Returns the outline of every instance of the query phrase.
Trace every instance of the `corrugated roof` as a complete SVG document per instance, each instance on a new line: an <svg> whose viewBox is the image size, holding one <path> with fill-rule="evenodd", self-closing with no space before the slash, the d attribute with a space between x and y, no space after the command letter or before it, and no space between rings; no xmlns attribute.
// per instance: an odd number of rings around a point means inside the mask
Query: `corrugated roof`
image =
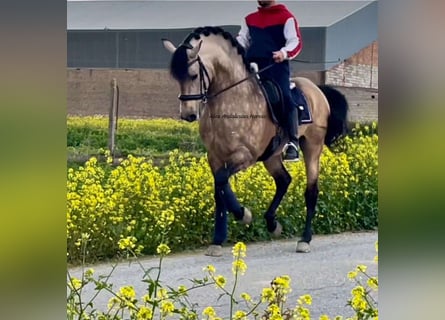
<svg viewBox="0 0 445 320"><path fill-rule="evenodd" d="M116 30L175 29L190 28L207 25L239 25L245 15L255 10L257 5L254 0L244 1L149 1L67 1L67 30L101 30L105 29ZM295 15L301 27L327 27L341 20L366 6L373 1L340 1L279 1L288 7Z"/></svg>

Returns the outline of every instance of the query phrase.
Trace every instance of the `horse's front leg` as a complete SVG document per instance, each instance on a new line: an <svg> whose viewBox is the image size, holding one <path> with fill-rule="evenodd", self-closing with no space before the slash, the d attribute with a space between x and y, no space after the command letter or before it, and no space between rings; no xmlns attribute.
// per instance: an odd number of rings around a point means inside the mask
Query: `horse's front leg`
<svg viewBox="0 0 445 320"><path fill-rule="evenodd" d="M222 244L227 238L227 212L233 213L236 220L247 225L251 222L252 218L251 212L246 208L241 206L231 188L229 182L229 178L234 172L230 167L224 166L214 173L215 185L214 183L215 191L214 195L216 208L215 211L215 222L214 235L212 244L207 250L206 255L215 256L222 256Z"/></svg>
<svg viewBox="0 0 445 320"><path fill-rule="evenodd" d="M277 155L265 161L264 164L269 173L271 174L274 179L276 187L276 191L272 201L264 216L265 217L268 231L272 233L275 237L280 235L282 231L282 227L276 219L276 211L284 196L287 191L288 187L291 182L292 178L283 165L281 159L281 155Z"/></svg>

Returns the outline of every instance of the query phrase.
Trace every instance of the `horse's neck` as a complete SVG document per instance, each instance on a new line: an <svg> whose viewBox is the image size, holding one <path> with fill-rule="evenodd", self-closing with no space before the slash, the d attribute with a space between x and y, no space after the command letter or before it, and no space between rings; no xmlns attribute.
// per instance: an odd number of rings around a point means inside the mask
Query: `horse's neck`
<svg viewBox="0 0 445 320"><path fill-rule="evenodd" d="M215 55L214 58L212 67L213 73L213 77L211 87L211 94L215 94L225 89L229 95L236 96L253 95L258 94L258 87L253 77L249 78L249 74L244 64L240 55Z"/></svg>

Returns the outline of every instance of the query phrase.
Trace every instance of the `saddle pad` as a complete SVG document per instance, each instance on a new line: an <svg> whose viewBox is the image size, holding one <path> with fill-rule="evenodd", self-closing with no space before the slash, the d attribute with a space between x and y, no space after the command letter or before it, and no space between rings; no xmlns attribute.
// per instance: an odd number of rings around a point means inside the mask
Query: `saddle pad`
<svg viewBox="0 0 445 320"><path fill-rule="evenodd" d="M293 87L291 91L295 102L297 103L299 124L304 124L311 123L313 122L311 113L309 109L307 100L304 94L299 88L295 87Z"/></svg>

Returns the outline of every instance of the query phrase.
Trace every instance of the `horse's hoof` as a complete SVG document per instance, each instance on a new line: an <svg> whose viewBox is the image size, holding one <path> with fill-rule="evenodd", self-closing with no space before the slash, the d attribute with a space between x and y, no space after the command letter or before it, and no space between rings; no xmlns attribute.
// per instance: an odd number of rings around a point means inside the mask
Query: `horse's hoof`
<svg viewBox="0 0 445 320"><path fill-rule="evenodd" d="M210 245L207 250L205 254L205 255L210 256L218 257L223 255L222 248L222 246L220 245Z"/></svg>
<svg viewBox="0 0 445 320"><path fill-rule="evenodd" d="M296 252L306 253L310 252L310 247L309 243L302 241L298 241L297 244Z"/></svg>
<svg viewBox="0 0 445 320"><path fill-rule="evenodd" d="M275 230L272 232L272 236L274 237L278 237L280 236L282 232L282 228L281 224L277 221Z"/></svg>
<svg viewBox="0 0 445 320"><path fill-rule="evenodd" d="M248 225L252 222L252 214L250 210L248 208L244 207L244 211L243 218L240 220L239 221L240 223Z"/></svg>

